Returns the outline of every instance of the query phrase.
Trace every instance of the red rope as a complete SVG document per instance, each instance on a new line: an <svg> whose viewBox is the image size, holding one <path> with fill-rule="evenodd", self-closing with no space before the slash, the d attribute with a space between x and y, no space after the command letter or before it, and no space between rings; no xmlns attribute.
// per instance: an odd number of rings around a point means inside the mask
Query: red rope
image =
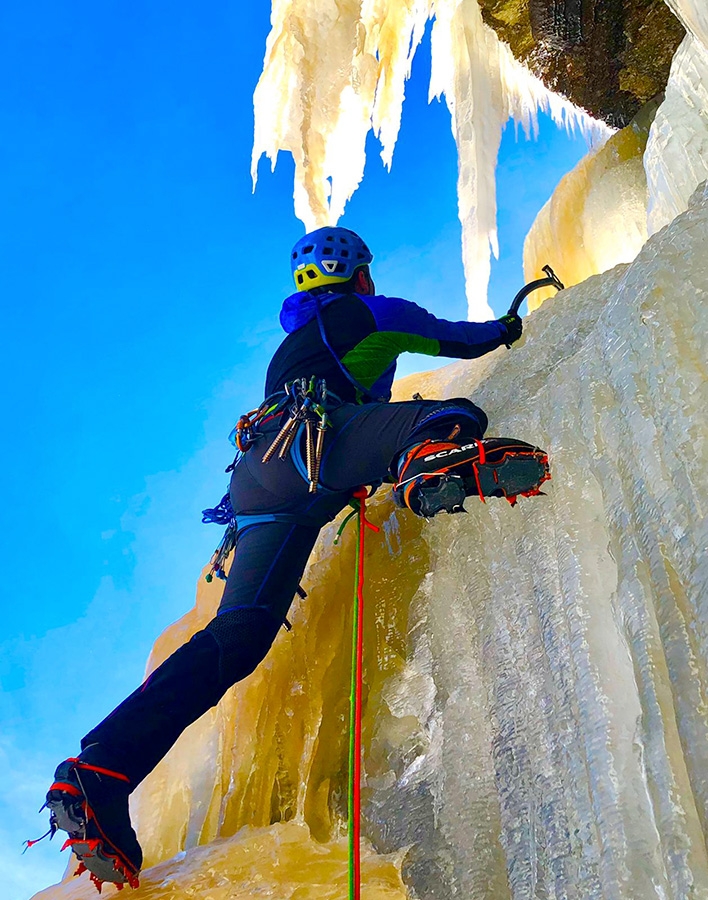
<svg viewBox="0 0 708 900"><path fill-rule="evenodd" d="M363 665L364 620L364 550L365 532L367 527L377 532L381 529L366 520L366 501L368 493L365 487L359 487L353 495L359 502L359 523L357 565L357 606L355 666L354 738L353 761L353 771L351 775L351 785L353 800L351 808L350 837L351 854L350 863L350 900L360 900L361 880L360 827L361 819L361 772Z"/></svg>

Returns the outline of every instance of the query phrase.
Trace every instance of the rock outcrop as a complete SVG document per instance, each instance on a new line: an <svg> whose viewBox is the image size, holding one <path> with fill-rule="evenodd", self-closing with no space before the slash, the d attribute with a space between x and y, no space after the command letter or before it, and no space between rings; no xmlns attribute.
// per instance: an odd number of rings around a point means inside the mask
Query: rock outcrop
<svg viewBox="0 0 708 900"><path fill-rule="evenodd" d="M558 0L479 0L485 22L492 27L500 38L509 44L516 58L525 63L551 89L560 93L596 117L616 127L625 127L644 104L663 91L667 83L671 61L684 35L684 28L662 0L589 0L573 2Z"/></svg>

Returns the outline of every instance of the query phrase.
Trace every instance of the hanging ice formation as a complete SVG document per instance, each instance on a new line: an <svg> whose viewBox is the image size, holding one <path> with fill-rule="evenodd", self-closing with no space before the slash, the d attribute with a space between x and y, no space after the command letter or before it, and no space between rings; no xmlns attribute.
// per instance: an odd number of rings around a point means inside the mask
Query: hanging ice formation
<svg viewBox="0 0 708 900"><path fill-rule="evenodd" d="M545 108L559 125L583 130L591 141L608 136L610 130L549 90L513 57L509 49L483 21L476 0L274 0L263 73L255 92L255 128L252 173L255 185L259 158L265 153L274 167L279 150L290 151L295 161L294 211L308 229L336 223L364 175L366 136L371 129L380 140L384 165L390 167L400 126L406 79L428 20L433 17L430 98L445 96L458 149L458 202L470 319L484 320L493 316L485 298L490 269L490 251L497 256L495 170L502 129L511 116L528 134L536 128L536 110Z"/></svg>
<svg viewBox="0 0 708 900"><path fill-rule="evenodd" d="M687 208L689 198L697 185L708 177L708 22L704 21L705 33L687 34L673 60L664 100L658 111L650 132L644 162L649 192L648 221L649 233L654 233ZM708 3L704 8L704 20L708 18Z"/></svg>

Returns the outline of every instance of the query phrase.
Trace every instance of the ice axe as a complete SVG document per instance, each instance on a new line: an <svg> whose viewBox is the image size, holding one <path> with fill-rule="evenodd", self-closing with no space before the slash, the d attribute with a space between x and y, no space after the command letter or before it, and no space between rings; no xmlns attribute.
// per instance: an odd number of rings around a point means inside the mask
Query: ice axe
<svg viewBox="0 0 708 900"><path fill-rule="evenodd" d="M543 287L550 286L555 287L558 291L563 290L565 286L556 275L550 265L544 265L542 271L546 273L546 277L534 280L525 285L515 296L509 309L507 315L518 315L518 311L523 300L532 292Z"/></svg>

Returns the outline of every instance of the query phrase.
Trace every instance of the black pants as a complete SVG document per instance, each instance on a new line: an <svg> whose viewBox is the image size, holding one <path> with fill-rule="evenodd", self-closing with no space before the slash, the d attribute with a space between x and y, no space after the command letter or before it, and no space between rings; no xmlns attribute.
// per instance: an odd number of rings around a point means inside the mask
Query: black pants
<svg viewBox="0 0 708 900"><path fill-rule="evenodd" d="M83 739L81 745L94 761L113 767L127 775L133 788L153 769L186 727L217 703L231 685L252 673L265 656L285 618L320 529L348 504L357 486L375 483L385 477L393 460L404 448L425 438L444 439L456 423L462 427L458 440L482 437L488 423L484 412L466 399L447 401L418 401L398 403L343 404L330 411L333 426L326 439L321 468L322 490L312 495L299 469L297 446L285 461L275 457L263 465L261 458L281 424L277 418L264 426L263 435L235 467L230 486L231 503L239 519L239 532L231 568L216 617L156 669L144 683Z"/></svg>

